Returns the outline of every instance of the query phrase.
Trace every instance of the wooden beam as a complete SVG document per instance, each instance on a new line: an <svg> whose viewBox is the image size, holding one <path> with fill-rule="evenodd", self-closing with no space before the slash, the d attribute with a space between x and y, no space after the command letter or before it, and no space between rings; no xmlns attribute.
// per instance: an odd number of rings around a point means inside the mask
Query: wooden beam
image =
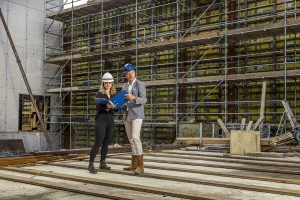
<svg viewBox="0 0 300 200"><path fill-rule="evenodd" d="M237 166L233 166L229 164L227 165L214 164L206 163L200 163L190 162L163 160L153 159L145 157L144 156L144 161L145 161L160 163L177 164L181 165L200 166L205 167L222 168L226 169L245 170L261 172L274 173L283 174L300 175L300 171L298 170L294 170L286 169L288 170L282 169L277 169L271 168L273 169L262 167L257 167ZM131 160L131 157L117 156L112 157L115 159L127 160Z"/></svg>
<svg viewBox="0 0 300 200"><path fill-rule="evenodd" d="M258 127L263 121L265 117L263 116L264 117L260 117L255 124L252 130L255 131Z"/></svg>
<svg viewBox="0 0 300 200"><path fill-rule="evenodd" d="M76 154L78 155L73 154L61 156L54 156L50 154L48 155L31 156L23 157L0 158L0 166L17 165L21 165L33 163L36 163L40 161L55 161L63 159L70 159L76 157L81 157L84 155L82 154Z"/></svg>
<svg viewBox="0 0 300 200"><path fill-rule="evenodd" d="M27 173L35 175L43 176L65 180L67 180L86 183L91 184L102 185L115 188L120 188L130 190L150 193L157 194L166 194L167 196L171 196L181 198L193 199L197 200L217 200L221 198L221 196L215 195L210 195L202 193L179 191L175 189L171 189L155 187L151 186L146 186L139 184L126 183L117 181L105 180L98 179L94 178L70 175L52 172L42 171L30 169L21 169L13 167L6 167L3 169L11 170L23 173ZM230 200L233 198L230 198L224 197L224 200ZM0 177L1 179L1 174Z"/></svg>
<svg viewBox="0 0 300 200"><path fill-rule="evenodd" d="M268 157L266 158L272 157L283 158L285 157L283 153L269 152L251 152L244 154L247 156L265 157Z"/></svg>
<svg viewBox="0 0 300 200"><path fill-rule="evenodd" d="M74 157L83 156L87 154L89 155L90 153L91 148L82 148L80 149L66 149L50 151L43 151L35 152L31 152L32 155L49 155L49 154L57 156L68 156L68 157L72 156ZM128 146L114 147L109 147L108 149L108 153L122 153L131 152L131 147L127 145ZM100 153L100 150L99 151Z"/></svg>
<svg viewBox="0 0 300 200"><path fill-rule="evenodd" d="M260 117L264 117L265 115L265 109L266 93L266 89L267 85L266 81L263 81L262 88L261 104L260 115ZM263 125L263 119L262 122L260 124L260 130L262 129Z"/></svg>
<svg viewBox="0 0 300 200"><path fill-rule="evenodd" d="M225 125L220 118L218 119L217 120L217 121L219 124L221 128L225 134L226 138L229 138L230 137L230 133Z"/></svg>
<svg viewBox="0 0 300 200"><path fill-rule="evenodd" d="M230 138L202 138L203 144L230 144ZM199 138L195 137L196 138L183 138L177 137L176 140L179 141L185 141L190 144L199 144ZM273 140L273 138L261 138L261 145L264 146L269 146L270 144Z"/></svg>
<svg viewBox="0 0 300 200"><path fill-rule="evenodd" d="M247 131L250 131L252 127L253 121L249 121L249 122L246 128Z"/></svg>
<svg viewBox="0 0 300 200"><path fill-rule="evenodd" d="M248 185L239 183L234 183L219 181L215 181L203 179L195 178L188 178L176 176L171 176L160 174L155 174L147 172L147 173L143 174L143 177L148 178L152 178L179 182L190 183L208 185L218 187L237 189L251 191L268 193L292 196L300 196L300 192L297 190L291 190L287 189L283 190L279 190L276 188L269 187L263 186ZM86 167L79 165L74 164L70 164L56 163L57 164L52 164L50 165L79 169L86 170ZM108 173L119 174L133 176L135 175L133 173L122 170L108 170ZM97 170L100 171L102 170Z"/></svg>
<svg viewBox="0 0 300 200"><path fill-rule="evenodd" d="M240 130L244 130L245 128L246 118L243 118L241 122L241 126Z"/></svg>
<svg viewBox="0 0 300 200"><path fill-rule="evenodd" d="M230 138L204 138L206 137L202 138L202 144L229 144L230 142ZM189 143L195 144L199 144L199 138L195 137L196 138L183 138L177 137L176 140L179 141L185 141Z"/></svg>
<svg viewBox="0 0 300 200"><path fill-rule="evenodd" d="M40 180L29 178L22 176L7 175L3 174L0 173L0 179L16 182L39 186L53 189L71 192L79 194L81 194L99 197L119 200L117 199L125 200L129 200L134 199L138 200L141 198L140 197L133 195L132 195L125 193L117 194L110 191L102 190L95 191L90 189L82 189L80 186L68 184L63 182L59 183L51 182L53 181ZM148 198L153 200L156 198ZM1 171L4 172L6 171Z"/></svg>
<svg viewBox="0 0 300 200"><path fill-rule="evenodd" d="M200 152L196 154L195 153L185 152L177 152L165 151L165 150L161 152L165 153L179 155L183 155L199 157L212 157L234 159L248 160L263 161L268 161L280 163L285 163L300 164L300 161L294 160L283 159L265 158L256 157L246 156L235 155L225 154L212 154Z"/></svg>
<svg viewBox="0 0 300 200"><path fill-rule="evenodd" d="M214 176L227 177L243 179L255 180L272 182L283 183L300 185L300 180L294 179L278 178L265 176L261 176L249 175L240 173L224 172L220 172L208 170L190 169L178 167L166 166L159 166L156 164L145 164L145 167L150 169L154 169L172 171L185 172L199 174L213 175ZM110 164L115 164L124 166L125 165L130 163L126 163L117 161L108 160L107 162Z"/></svg>
<svg viewBox="0 0 300 200"><path fill-rule="evenodd" d="M188 155L176 155L160 153L148 153L150 154L146 154L148 158L149 156L154 157L173 158L179 158L184 160L186 159L201 160L206 161L223 162L245 164L255 165L264 166L283 167L291 167L295 168L299 167L299 163L277 163L277 161L256 160L230 159L232 158L224 157L206 157L194 156L190 154ZM266 155L274 154L276 153L267 152L269 153L263 152L252 152L254 153L249 153L246 155L265 155L266 158L268 156ZM110 156L108 157L112 158L115 156ZM276 155L278 154L277 152Z"/></svg>

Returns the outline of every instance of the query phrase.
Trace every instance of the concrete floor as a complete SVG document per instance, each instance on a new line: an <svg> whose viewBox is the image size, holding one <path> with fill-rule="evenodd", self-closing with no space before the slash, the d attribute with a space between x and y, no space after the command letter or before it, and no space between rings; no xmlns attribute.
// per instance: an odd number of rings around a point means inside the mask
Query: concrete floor
<svg viewBox="0 0 300 200"><path fill-rule="evenodd" d="M40 199L44 200L57 199L71 200L94 199L104 199L106 198L93 197L86 195L80 195L75 193L62 191L19 183L9 181L1 180L0 182L0 186L3 195L0 199L4 198L8 200L30 199ZM46 177L42 176L38 176L27 174L15 172L4 170L6 171L0 171L0 174L11 175L28 178L39 180L43 180L52 182L57 183L62 183L63 185L67 185L76 186L86 191L109 191L113 194L118 194L129 193L132 195L139 196L142 200L144 196L145 197L149 197L149 193L135 191L116 188L98 185L82 183L78 182ZM114 180L109 173L99 173L95 175L90 173L86 170L82 170L60 167L44 165L42 166L37 166L27 167L25 168L39 170L49 172L53 172L78 176L96 178L104 180ZM155 194L151 194L151 198L152 197L156 199L173 200L177 200L180 198L168 197L164 197L163 194L159 195ZM8 191L5 187L9 187ZM119 182L118 178L114 178L118 180Z"/></svg>
<svg viewBox="0 0 300 200"><path fill-rule="evenodd" d="M283 200L295 200L300 198L292 196L282 195L245 190L191 183L186 183L161 179L149 178L139 176L139 177L120 174L108 173L104 171L97 174L90 174L87 170L49 165L37 165L33 166L28 166L23 168L38 170L48 172L52 172L61 173L67 175L74 175L89 178L95 178L101 180L109 180L124 183L162 188L174 191L182 191L190 193L203 193L209 195L217 195L236 199L251 200ZM2 199L65 199L97 199L95 197L67 192L35 186L7 181L0 180L0 186L2 195ZM280 190L285 189L300 191L300 185L277 183L264 181L252 180L201 174L153 169L146 168L144 173L158 174L162 176L174 176L186 178L190 178L224 182L229 183L242 184L251 186L270 187ZM69 181L41 176L35 176L27 174L8 171L0 171L0 174L15 175L34 179L66 184L83 189L95 191L109 191L120 194L126 193L138 196L142 199L150 196L156 199L182 199L169 196L165 197L161 194L149 194L149 193L91 184L82 183L73 181ZM234 174L248 174L258 176L264 176L300 179L300 176L249 171L197 166L191 166L179 164L173 164L154 162L145 162L146 165L157 166L174 167L188 169L208 170L218 172L224 172ZM206 163L227 165L234 166L252 166L254 165L241 164L226 162L215 162L209 161L188 159L189 156L185 156L188 162L199 163ZM125 166L129 166L130 160L124 160L116 159L111 156L107 160L107 164L111 161L117 161L122 164L109 164L113 169L120 170ZM184 159L160 157L156 157L145 154L145 158L155 158L157 161L162 160L174 160L179 161ZM88 161L70 161L68 163L87 167ZM201 154L201 152L190 152L193 154ZM168 155L166 151L160 155ZM126 154L122 157L130 157L130 155ZM182 152L175 149L173 152ZM215 152L211 155L217 155Z"/></svg>
<svg viewBox="0 0 300 200"><path fill-rule="evenodd" d="M32 199L47 200L57 199L64 200L96 200L101 199L105 200L105 198L94 197L92 196L82 195L70 192L63 191L36 186L27 184L12 182L13 181L0 180L0 186L1 200L34 200Z"/></svg>

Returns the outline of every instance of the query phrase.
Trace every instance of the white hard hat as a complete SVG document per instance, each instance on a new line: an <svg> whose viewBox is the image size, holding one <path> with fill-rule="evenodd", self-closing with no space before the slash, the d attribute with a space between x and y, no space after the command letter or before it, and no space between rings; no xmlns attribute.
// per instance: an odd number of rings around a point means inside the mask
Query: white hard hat
<svg viewBox="0 0 300 200"><path fill-rule="evenodd" d="M101 80L103 81L101 82L114 82L113 76L109 73L108 72L104 74Z"/></svg>

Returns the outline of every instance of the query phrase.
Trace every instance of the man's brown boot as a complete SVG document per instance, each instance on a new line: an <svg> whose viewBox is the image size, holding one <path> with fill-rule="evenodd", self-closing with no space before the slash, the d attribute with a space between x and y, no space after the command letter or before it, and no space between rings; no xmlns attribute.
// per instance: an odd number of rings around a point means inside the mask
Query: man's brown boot
<svg viewBox="0 0 300 200"><path fill-rule="evenodd" d="M137 166L137 155L133 155L132 154L131 165L132 166L123 168L123 170L130 171L132 171L136 170Z"/></svg>
<svg viewBox="0 0 300 200"><path fill-rule="evenodd" d="M135 173L135 175L139 175L144 173L144 164L143 155L137 155L137 159L138 161L136 170L134 171Z"/></svg>

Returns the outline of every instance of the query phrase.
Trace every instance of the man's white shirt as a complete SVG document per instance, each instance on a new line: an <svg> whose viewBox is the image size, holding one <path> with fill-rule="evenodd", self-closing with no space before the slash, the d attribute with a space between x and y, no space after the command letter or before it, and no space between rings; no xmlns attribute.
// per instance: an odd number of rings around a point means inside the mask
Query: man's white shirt
<svg viewBox="0 0 300 200"><path fill-rule="evenodd" d="M135 78L132 83L133 84L129 84L129 81L128 83L129 87L128 88L128 93L131 94L133 85L136 80L136 78Z"/></svg>

